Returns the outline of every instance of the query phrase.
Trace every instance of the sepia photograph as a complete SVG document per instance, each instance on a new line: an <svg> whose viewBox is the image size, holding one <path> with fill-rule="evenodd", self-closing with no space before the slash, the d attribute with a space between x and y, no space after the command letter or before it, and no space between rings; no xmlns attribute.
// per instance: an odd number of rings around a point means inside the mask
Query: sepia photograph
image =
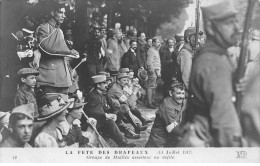
<svg viewBox="0 0 260 166"><path fill-rule="evenodd" d="M0 163L87 163L91 162L100 163L240 163L260 163L260 157L260 0L0 0Z"/></svg>

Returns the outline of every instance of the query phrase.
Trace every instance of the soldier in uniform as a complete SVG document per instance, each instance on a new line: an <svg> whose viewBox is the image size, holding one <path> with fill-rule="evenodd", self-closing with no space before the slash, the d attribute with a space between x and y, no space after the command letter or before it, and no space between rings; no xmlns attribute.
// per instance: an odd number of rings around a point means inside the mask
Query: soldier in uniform
<svg viewBox="0 0 260 166"><path fill-rule="evenodd" d="M182 114L184 110L184 107L185 89L183 84L176 81L175 82L174 81L169 89L168 94L168 95L163 101L160 105L159 109L156 113L156 117L147 143L146 142L146 147L164 147L169 146L174 143L174 139L172 139L171 134L172 136L172 131L181 123L182 119Z"/></svg>
<svg viewBox="0 0 260 166"><path fill-rule="evenodd" d="M188 122L192 122L190 125L189 130L183 137L178 146L201 146L224 147L234 147L241 146L241 129L238 117L232 98L234 94L232 83L233 77L234 67L229 57L226 53L228 48L233 45L236 44L239 38L239 34L238 23L236 17L236 12L230 1L221 1L209 6L203 7L202 10L206 35L207 35L207 40L205 45L196 58L191 72L190 85L190 90L191 94L188 103L189 103L186 115Z"/></svg>
<svg viewBox="0 0 260 166"><path fill-rule="evenodd" d="M31 103L30 103L28 104L27 104L16 107L13 109L9 119L9 123L11 128L11 132L9 136L0 144L0 147L9 148L29 148L32 146L29 144L28 143L31 137L33 128L34 112L35 112L34 107L35 106Z"/></svg>
<svg viewBox="0 0 260 166"><path fill-rule="evenodd" d="M35 108L34 110L35 110L34 116L37 117L38 115L38 109L36 100L36 96L34 92L34 88L36 84L36 76L40 75L38 74L40 73L36 70L31 68L21 68L17 73L17 74L20 78L21 82L20 86L16 94L15 99L15 107L19 106L20 105L31 103L33 103Z"/></svg>
<svg viewBox="0 0 260 166"><path fill-rule="evenodd" d="M190 75L191 71L192 63L194 55L194 51L196 43L195 44L196 29L193 27L192 27L185 30L184 35L185 44L184 45L180 51L177 57L177 62L179 66L179 70L177 80L184 83L187 90L188 90L189 86Z"/></svg>
<svg viewBox="0 0 260 166"><path fill-rule="evenodd" d="M117 78L117 82L109 89L108 94L119 101L120 103L126 105L137 118L141 120L143 126L145 126L149 123L153 121L149 120L141 114L141 111L137 108L136 103L136 102L132 99L136 97L137 91L134 91L131 96L127 96L124 91L123 89L126 85L127 86L129 79L128 80L129 75L126 73L118 73ZM134 127L136 131L141 130L139 129L144 127L137 125L133 123L131 123Z"/></svg>
<svg viewBox="0 0 260 166"><path fill-rule="evenodd" d="M102 132L107 135L120 147L134 147L135 145L136 144L129 143L121 133L116 123L117 119L118 118L116 114L112 112L109 112L109 106L106 98L103 94L107 89L106 75L97 75L92 77L92 78L94 85L94 89L90 92L88 96L87 101L88 102L84 108L85 113L90 117L96 118L97 122L97 131ZM83 118L82 121L82 125L83 127L85 121Z"/></svg>

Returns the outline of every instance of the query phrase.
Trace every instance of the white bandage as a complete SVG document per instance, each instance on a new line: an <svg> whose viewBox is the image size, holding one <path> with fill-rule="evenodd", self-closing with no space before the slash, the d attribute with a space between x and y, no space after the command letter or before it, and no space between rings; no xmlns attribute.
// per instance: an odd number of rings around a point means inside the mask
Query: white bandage
<svg viewBox="0 0 260 166"><path fill-rule="evenodd" d="M170 133L178 124L176 121L167 126L166 127L167 132Z"/></svg>
<svg viewBox="0 0 260 166"><path fill-rule="evenodd" d="M124 102L125 100L126 102L127 98L125 95L122 95L119 99L119 100Z"/></svg>

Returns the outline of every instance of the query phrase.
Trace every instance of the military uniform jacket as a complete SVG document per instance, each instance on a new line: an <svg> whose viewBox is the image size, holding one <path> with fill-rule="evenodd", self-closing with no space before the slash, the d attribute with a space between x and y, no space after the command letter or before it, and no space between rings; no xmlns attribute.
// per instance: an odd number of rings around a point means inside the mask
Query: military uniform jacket
<svg viewBox="0 0 260 166"><path fill-rule="evenodd" d="M159 109L156 113L156 117L152 128L150 136L146 145L146 147L164 147L166 144L170 132L167 131L167 128L171 128L171 129L175 128L170 126L176 126L180 123L182 119L182 115L183 109L182 104L178 104L170 97L166 97L162 103L160 105Z"/></svg>
<svg viewBox="0 0 260 166"><path fill-rule="evenodd" d="M232 83L233 77L232 77L234 70L232 63L228 56L226 54L226 50L218 46L217 44L210 40L208 40L198 56L195 60L191 73L190 85L190 89L193 96L189 100L188 110L187 115L191 121L193 121L196 126L196 132L199 136L204 141L215 147L222 147L239 146L238 143L241 136L241 129L238 117L235 108L233 101L232 103L233 90Z"/></svg>
<svg viewBox="0 0 260 166"><path fill-rule="evenodd" d="M106 116L105 114L108 110L109 108L107 103L106 96L105 96L101 94L95 89L94 90L90 92L88 96L87 101L88 102L84 108L85 113L89 116L94 118L98 121L98 125L101 122L106 120Z"/></svg>
<svg viewBox="0 0 260 166"><path fill-rule="evenodd" d="M15 102L14 100L15 106L16 107L24 104L33 103L34 105L35 110L34 115L36 118L39 114L38 113L38 109L36 100L36 96L33 90L29 88L24 84L22 85L21 86L17 92L15 96Z"/></svg>
<svg viewBox="0 0 260 166"><path fill-rule="evenodd" d="M180 76L187 89L189 88L190 79L190 75L192 66L193 56L194 56L193 53L191 46L187 44L184 44L183 48L182 48L177 57L177 62L179 66Z"/></svg>
<svg viewBox="0 0 260 166"><path fill-rule="evenodd" d="M112 38L107 41L107 50L106 54L107 62L105 68L110 70L113 71L119 71L120 65L120 58L121 58L119 45L117 39L113 38Z"/></svg>
<svg viewBox="0 0 260 166"><path fill-rule="evenodd" d="M37 35L39 43L38 47L41 52L41 57L39 67L39 75L37 78L37 83L39 86L44 85L42 86L63 87L68 87L72 85L70 73L64 56L71 55L71 51L66 44L62 30L61 30L56 22L52 19L51 19L46 23L45 23L38 28L37 31Z"/></svg>

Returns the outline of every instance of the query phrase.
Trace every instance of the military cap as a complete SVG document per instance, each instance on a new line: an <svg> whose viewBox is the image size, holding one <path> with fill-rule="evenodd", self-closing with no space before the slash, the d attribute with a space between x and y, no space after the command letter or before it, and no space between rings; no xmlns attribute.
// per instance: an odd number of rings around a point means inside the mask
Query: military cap
<svg viewBox="0 0 260 166"><path fill-rule="evenodd" d="M18 77L19 76L26 75L34 75L38 76L39 74L40 73L36 70L31 68L23 68L21 69L17 72Z"/></svg>
<svg viewBox="0 0 260 166"><path fill-rule="evenodd" d="M171 85L170 88L170 90L174 90L174 88L179 87L182 89L184 89L184 87L185 87L183 83L181 83L176 80L174 80Z"/></svg>
<svg viewBox="0 0 260 166"><path fill-rule="evenodd" d="M175 35L175 38L176 42L183 41L184 41L184 37L180 35Z"/></svg>
<svg viewBox="0 0 260 166"><path fill-rule="evenodd" d="M105 82L106 82L106 76L104 75L95 75L97 76L92 76L92 80L94 84Z"/></svg>
<svg viewBox="0 0 260 166"><path fill-rule="evenodd" d="M34 116L35 108L33 103L28 103L30 104L19 105L21 106L16 107L12 110L11 115L14 114L20 113L21 114L25 115L30 118L33 119L34 119Z"/></svg>
<svg viewBox="0 0 260 166"><path fill-rule="evenodd" d="M128 77L130 76L126 73L118 73L117 75L117 79Z"/></svg>
<svg viewBox="0 0 260 166"><path fill-rule="evenodd" d="M188 36L195 35L196 33L196 28L194 27L190 27L186 29L184 33L184 37L186 38Z"/></svg>
<svg viewBox="0 0 260 166"><path fill-rule="evenodd" d="M129 73L130 72L129 68L120 68L119 71L121 73Z"/></svg>
<svg viewBox="0 0 260 166"><path fill-rule="evenodd" d="M203 7L201 7L202 12L204 20L216 20L223 19L228 17L233 16L237 14L237 12L234 7L234 5L229 1L231 0L222 0L222 1L215 3L215 4Z"/></svg>
<svg viewBox="0 0 260 166"><path fill-rule="evenodd" d="M99 74L100 75L105 75L107 79L110 78L110 73L104 71L100 71Z"/></svg>

